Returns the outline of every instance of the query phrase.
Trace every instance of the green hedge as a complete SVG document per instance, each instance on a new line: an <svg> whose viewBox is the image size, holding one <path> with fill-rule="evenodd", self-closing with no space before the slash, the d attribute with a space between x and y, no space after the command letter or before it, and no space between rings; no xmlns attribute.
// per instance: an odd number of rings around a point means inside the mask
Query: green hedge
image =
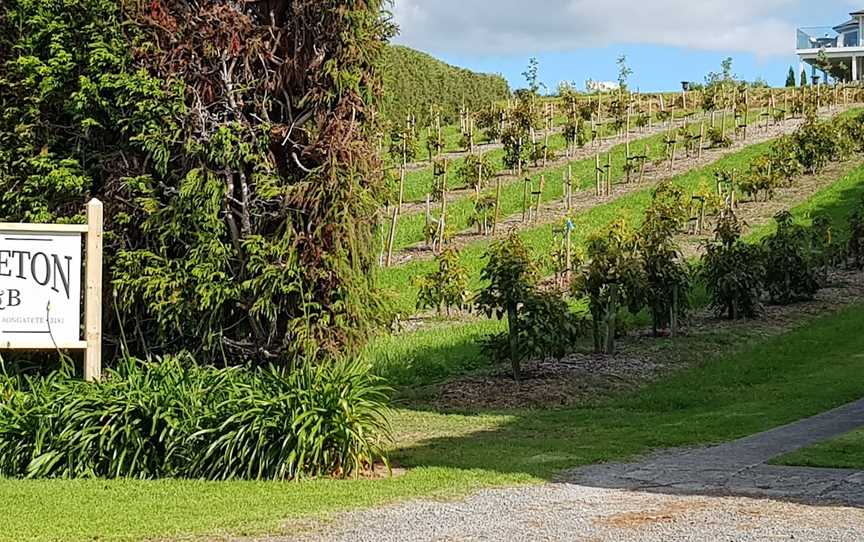
<svg viewBox="0 0 864 542"><path fill-rule="evenodd" d="M66 369L43 376L0 376L0 476L36 478L51 477L157 478L174 477L215 480L240 479L281 480L323 475L348 475L383 459L389 433L385 390L364 364L355 362L303 367L289 373L282 369L218 369L199 366L188 356L166 358L158 363L145 363L127 358L100 383L91 384L75 379Z"/></svg>
<svg viewBox="0 0 864 542"><path fill-rule="evenodd" d="M369 332L388 318L370 278L375 265L375 218L386 187L372 145L374 99L381 89L376 67L391 29L383 15L382 0L298 0L276 3L158 1L153 4L112 0L12 0L0 2L0 222L81 222L86 201L98 197L105 206L105 299L117 299L116 310L106 310L106 345L118 344L122 328L136 331L131 353L141 356L191 351L201 360L219 359L291 362L322 353L332 355L361 346Z"/></svg>
<svg viewBox="0 0 864 542"><path fill-rule="evenodd" d="M429 109L432 104L442 107L442 123L458 122L460 109L463 105L471 110L476 110L498 100L506 99L510 92L508 82L500 75L482 74L449 65L424 53L400 46L388 46L382 59L384 86L384 94L381 106L383 117L394 123L402 122L411 114L416 115L418 122L424 125L429 119Z"/></svg>

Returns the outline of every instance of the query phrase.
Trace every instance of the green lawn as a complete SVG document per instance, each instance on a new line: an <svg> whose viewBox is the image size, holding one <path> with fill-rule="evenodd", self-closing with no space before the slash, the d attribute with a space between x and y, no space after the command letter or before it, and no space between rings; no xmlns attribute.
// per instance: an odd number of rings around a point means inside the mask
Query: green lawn
<svg viewBox="0 0 864 542"><path fill-rule="evenodd" d="M0 540L134 540L170 537L291 531L290 519L419 496L454 497L482 487L539 482L552 478L560 469L601 461L626 458L656 448L725 441L780 425L842 405L864 395L864 336L859 331L864 322L864 306L855 306L835 315L817 319L790 332L767 340L720 334L666 342L667 347L686 349L697 359L696 366L632 394L576 409L449 414L418 410L398 410L393 423L399 442L393 458L409 472L394 479L341 481L321 480L296 483L216 483L192 481L122 481L80 480L0 481L0 510L4 510ZM706 341L726 348L713 357L699 356Z"/></svg>
<svg viewBox="0 0 864 542"><path fill-rule="evenodd" d="M778 465L853 469L864 470L864 428L846 434L836 439L815 445L780 457L770 463Z"/></svg>
<svg viewBox="0 0 864 542"><path fill-rule="evenodd" d="M378 337L369 343L364 352L373 365L376 374L387 379L391 386L402 389L439 383L452 376L465 374L488 366L487 358L481 354L478 341L486 336L504 331L507 323L479 317L469 322L433 322L430 327L408 333L395 334Z"/></svg>

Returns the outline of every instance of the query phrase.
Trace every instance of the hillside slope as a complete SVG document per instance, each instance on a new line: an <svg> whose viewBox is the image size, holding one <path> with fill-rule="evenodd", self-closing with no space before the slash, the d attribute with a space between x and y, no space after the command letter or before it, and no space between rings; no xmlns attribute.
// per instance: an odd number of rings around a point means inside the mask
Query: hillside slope
<svg viewBox="0 0 864 542"><path fill-rule="evenodd" d="M449 65L427 54L406 47L393 45L387 48L383 62L384 94L381 106L383 116L389 121L403 120L410 114L414 114L421 123L427 121L430 105L437 104L442 107L442 122L448 123L458 121L460 106L475 110L495 100L505 99L510 93L508 82L501 75L482 74Z"/></svg>

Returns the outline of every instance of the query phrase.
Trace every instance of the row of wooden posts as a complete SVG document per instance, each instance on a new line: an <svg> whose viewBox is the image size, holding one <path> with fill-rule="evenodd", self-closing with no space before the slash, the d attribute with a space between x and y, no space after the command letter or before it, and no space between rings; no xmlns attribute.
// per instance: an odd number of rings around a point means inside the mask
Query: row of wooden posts
<svg viewBox="0 0 864 542"><path fill-rule="evenodd" d="M425 226L427 245L436 253L442 249L446 241L446 219L447 213L449 161L442 158L434 173L436 186L440 187L439 218L433 218L431 193L426 195ZM533 180L527 177L524 182L522 212L522 222L536 222L539 217L546 177L544 173L540 175L538 190L533 190ZM595 194L599 197L610 197L612 192L612 152L606 153L605 162L601 160L601 152L595 153ZM385 262L385 266L391 266L395 236L404 196L404 183L407 163L403 152L403 159L400 171L399 202L392 210ZM641 184L644 179L645 167L649 157L648 146L644 146L644 153L639 155L630 155L630 142L628 137L625 148L625 164L638 163L639 176L638 180ZM573 176L571 164L564 176L564 195L566 213L570 213L572 206L572 191ZM496 193L491 233L496 236L500 217L501 178L496 179ZM675 140L667 140L667 145L671 145L669 165L670 170L675 160ZM704 119L700 130L698 154L701 158L704 136ZM478 195L483 182L482 166L478 165ZM626 167L626 182L632 182L632 167ZM670 138L674 138L674 127L670 132Z"/></svg>
<svg viewBox="0 0 864 542"><path fill-rule="evenodd" d="M443 149L438 145L437 154L443 166L436 174L436 183L440 188L440 215L438 219L432 218L431 195L427 193L426 216L427 244L436 252L443 248L446 238L447 194L448 160L442 159ZM631 154L631 113L629 109L623 133L625 140L625 163L626 182L631 182L634 174L638 169L638 183L643 182L649 155L647 144L642 154ZM393 207L390 217L391 221L384 264L389 267L392 263L393 248L398 221L404 202L404 189L407 164L406 143L404 137L397 205ZM599 197L610 197L612 192L612 155L608 152L604 163L599 148L595 156L595 194ZM539 190L533 190L531 179L526 179L523 197L523 221L536 221L539 216L546 176L541 174ZM783 91L784 108L777 108L776 94L772 90L767 101L768 110L761 113L766 122L763 127L767 129L771 121L776 122L780 113L785 120L789 115L789 92ZM678 134L675 127L674 109L667 122L668 133L666 141L669 171L673 170L678 146ZM543 167L548 165L549 137L554 128L555 103L546 103L544 113L546 128L545 133ZM750 122L750 106L749 91L744 91L743 116L737 113L735 127L741 134L741 138L746 141ZM482 233L496 235L500 218L501 179L497 178L495 204L491 230L485 225L488 218L484 215ZM723 109L719 112L711 111L710 126L715 129L719 115L721 135L725 138L727 123L727 110ZM567 214L572 208L572 164L565 175L564 188ZM702 115L695 153L697 158L701 158L706 135L706 115ZM475 127L473 117L466 110L461 113L460 127L463 131L473 135ZM829 105L835 107L841 103L849 104L849 88L844 88L840 99L840 90L835 87ZM483 178L482 166L478 166L478 201ZM435 123L440 142L441 134L440 114ZM409 118L407 122L408 129L415 129L416 120ZM515 173L518 177L522 176L521 156ZM689 120L686 115L683 119L683 128L689 132ZM537 133L531 129L532 145L537 145ZM602 94L597 96L598 111L601 111ZM685 141L688 158L692 150L692 145ZM660 109L665 111L663 96L659 95ZM596 140L597 129L592 119L592 129ZM701 231L704 219L699 219L697 228ZM687 93L683 92L683 104L687 103ZM817 100L821 100L821 91L817 91ZM649 112L654 101L649 99ZM473 143L469 152L475 152ZM648 122L654 122L651 115Z"/></svg>
<svg viewBox="0 0 864 542"><path fill-rule="evenodd" d="M827 86L821 85L814 87L802 87L779 89L769 89L764 92L755 89L755 94L765 93L763 100L765 108L777 109L778 95L782 95L783 105L782 110L788 112L790 99L796 95L814 91L818 108L827 105L834 107L844 104L848 106L851 101L860 100L862 88L857 85ZM653 128L654 116L655 111L666 112L668 108L676 111L677 106L668 104L664 94L655 95L634 93L632 95L638 111L647 112L649 128ZM596 102L595 110L592 116L592 126L602 124L604 97L615 97L614 92L608 94L600 93L583 99ZM475 119L464 106L460 112L460 127L463 134L473 136L476 132ZM432 121L429 128L429 135L436 131L440 142L442 130L440 110L434 106L430 106L429 114ZM681 91L681 108L685 110L691 105L696 106L700 101L699 97L703 91ZM550 128L554 128L554 118L558 105L554 102L544 102L545 114ZM725 104L735 104L731 96L740 91L736 87L730 86L722 91L723 98L719 101ZM416 137L416 117L412 115L409 119L410 130ZM379 151L383 145L383 134L379 134ZM506 115L502 111L501 126L503 130ZM508 100L508 107L513 108L512 100ZM751 89L745 89L749 100ZM435 154L430 153L430 162ZM723 107L724 112L729 107ZM633 103L630 107L632 113Z"/></svg>

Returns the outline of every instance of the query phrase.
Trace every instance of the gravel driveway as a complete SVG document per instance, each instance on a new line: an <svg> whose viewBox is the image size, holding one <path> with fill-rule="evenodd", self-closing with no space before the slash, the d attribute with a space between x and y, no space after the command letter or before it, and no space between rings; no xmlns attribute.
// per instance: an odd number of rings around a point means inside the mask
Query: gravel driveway
<svg viewBox="0 0 864 542"><path fill-rule="evenodd" d="M466 499L449 502L419 500L373 510L363 510L339 516L335 522L306 528L304 534L278 539L286 542L317 541L387 542L392 541L664 541L760 541L787 540L859 542L864 539L864 472L857 471L766 466L770 458L832 437L864 425L864 400L824 414L733 442L709 448L665 451L634 463L589 466L565 474L559 482L539 486L482 491Z"/></svg>

